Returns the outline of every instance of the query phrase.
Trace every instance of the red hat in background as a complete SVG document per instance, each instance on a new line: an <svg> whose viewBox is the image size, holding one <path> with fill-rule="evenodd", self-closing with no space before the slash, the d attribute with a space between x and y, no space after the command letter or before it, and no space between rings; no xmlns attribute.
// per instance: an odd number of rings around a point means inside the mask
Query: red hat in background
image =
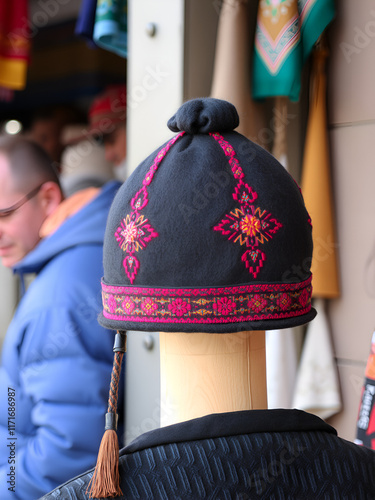
<svg viewBox="0 0 375 500"><path fill-rule="evenodd" d="M104 134L112 132L119 124L126 124L126 86L122 84L117 85L112 85L107 87L102 94L98 95L94 100L89 110L89 124L91 133L99 133Z"/></svg>
<svg viewBox="0 0 375 500"><path fill-rule="evenodd" d="M95 97L89 109L88 116L89 126L83 123L81 129L77 128L61 135L64 146L68 146L74 144L91 137L96 137L96 139L100 139L105 135L109 134L120 125L126 125L126 85L123 84L109 85L102 93Z"/></svg>

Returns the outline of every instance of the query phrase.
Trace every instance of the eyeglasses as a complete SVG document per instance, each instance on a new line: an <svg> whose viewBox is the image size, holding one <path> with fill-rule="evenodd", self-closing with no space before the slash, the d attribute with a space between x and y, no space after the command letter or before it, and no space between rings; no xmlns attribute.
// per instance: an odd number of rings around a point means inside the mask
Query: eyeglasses
<svg viewBox="0 0 375 500"><path fill-rule="evenodd" d="M0 218L9 216L31 199L36 196L39 191L44 183L42 183L27 194L20 200L9 208L1 209L0 210Z"/></svg>

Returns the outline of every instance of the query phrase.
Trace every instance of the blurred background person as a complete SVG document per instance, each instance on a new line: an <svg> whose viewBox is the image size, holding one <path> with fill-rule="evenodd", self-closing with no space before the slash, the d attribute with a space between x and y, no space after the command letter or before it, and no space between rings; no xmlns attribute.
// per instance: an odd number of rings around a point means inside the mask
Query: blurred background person
<svg viewBox="0 0 375 500"><path fill-rule="evenodd" d="M59 171L62 154L65 146L62 140L62 132L65 127L70 124L75 124L84 121L84 113L72 106L52 105L40 108L35 111L32 116L30 125L26 131L26 136L41 146L48 154L54 163L56 169Z"/></svg>
<svg viewBox="0 0 375 500"><path fill-rule="evenodd" d="M60 182L65 196L69 196L76 192L89 187L100 187L110 180L115 178L114 165L106 159L105 150L103 145L91 137L82 137L82 131L85 126L76 124L65 127L62 134L62 140L65 146L61 159L61 165Z"/></svg>
<svg viewBox="0 0 375 500"><path fill-rule="evenodd" d="M0 141L0 256L3 265L13 270L22 280L32 272L35 276L21 300L7 332L3 346L0 373L0 499L22 499L38 498L53 487L94 465L102 433L102 421L107 402L107 391L112 365L111 350L113 339L97 322L97 315L100 308L100 279L102 275L102 246L108 210L120 183L113 181L100 188L90 187L64 200L58 176L46 152L34 142L22 137L2 137ZM13 405L15 417L11 421L14 440L9 442L8 401ZM12 485L9 460L11 455L16 464L16 483Z"/></svg>
<svg viewBox="0 0 375 500"><path fill-rule="evenodd" d="M93 100L88 113L89 123L89 130L84 134L95 137L104 144L106 160L114 165L116 177L124 181L126 177L126 85L119 85L110 85L100 94Z"/></svg>

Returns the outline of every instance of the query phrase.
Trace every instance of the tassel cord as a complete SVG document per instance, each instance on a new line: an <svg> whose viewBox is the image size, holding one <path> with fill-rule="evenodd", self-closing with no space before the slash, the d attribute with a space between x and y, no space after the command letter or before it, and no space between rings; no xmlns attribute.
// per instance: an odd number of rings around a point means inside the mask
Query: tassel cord
<svg viewBox="0 0 375 500"><path fill-rule="evenodd" d="M114 357L108 402L108 410L105 416L105 431L102 439L94 472L86 490L86 494L91 498L112 498L122 496L122 492L120 486L120 479L118 467L119 457L119 447L117 435L117 425L118 417L117 413L118 393L121 371L121 366L124 354L126 350L126 336L125 332L117 332L114 345Z"/></svg>

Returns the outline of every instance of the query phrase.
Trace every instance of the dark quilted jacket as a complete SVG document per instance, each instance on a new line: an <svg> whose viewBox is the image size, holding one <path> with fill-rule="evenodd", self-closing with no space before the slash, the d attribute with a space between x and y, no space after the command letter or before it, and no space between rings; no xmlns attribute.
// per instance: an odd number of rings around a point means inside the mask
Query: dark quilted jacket
<svg viewBox="0 0 375 500"><path fill-rule="evenodd" d="M138 438L120 452L120 469L123 498L128 500L167 499L195 500L202 499L239 500L262 499L287 500L302 499L352 500L375 499L375 452L337 437L336 431L317 417L298 410L253 410L211 415L148 432ZM93 474L91 470L71 480L45 496L42 500L63 499L88 499L86 488Z"/></svg>

